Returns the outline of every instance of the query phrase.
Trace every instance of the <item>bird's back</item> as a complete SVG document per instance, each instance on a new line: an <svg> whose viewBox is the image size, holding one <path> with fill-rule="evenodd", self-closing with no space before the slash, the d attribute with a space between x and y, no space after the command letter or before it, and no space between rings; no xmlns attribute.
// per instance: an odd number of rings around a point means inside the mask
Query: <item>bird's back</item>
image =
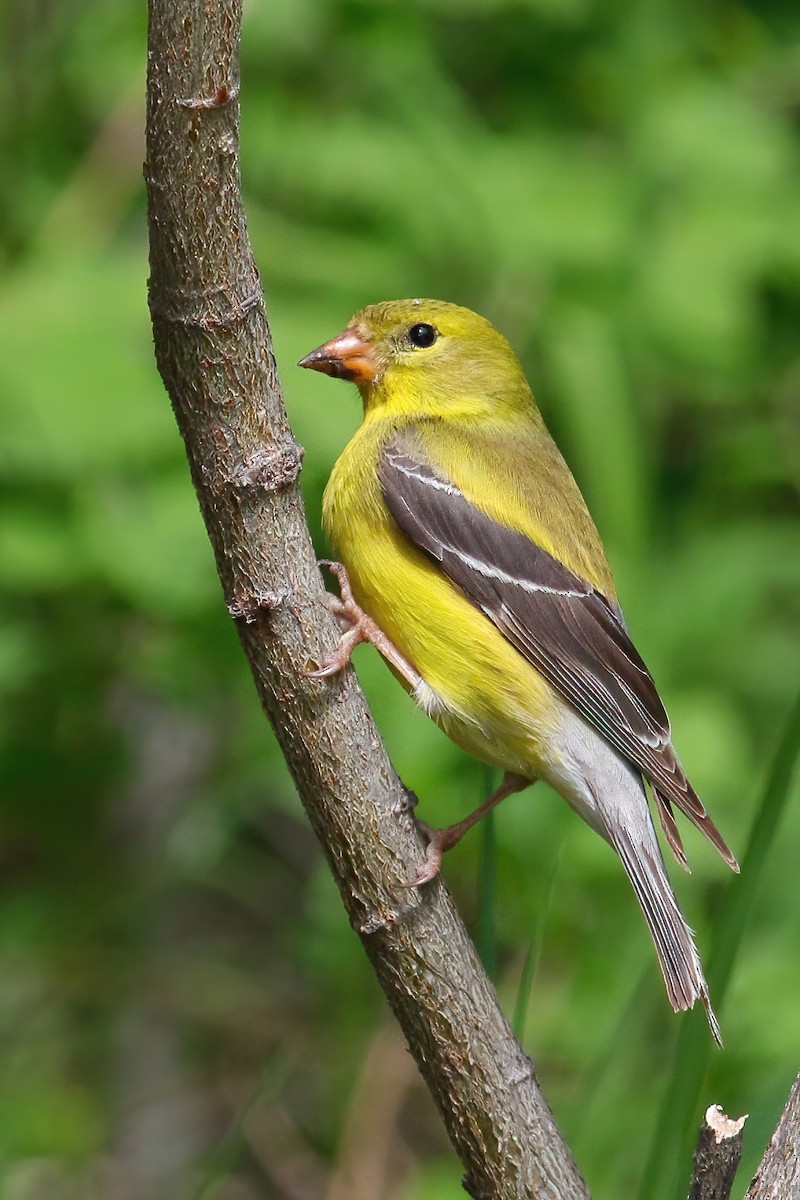
<svg viewBox="0 0 800 1200"><path fill-rule="evenodd" d="M616 598L612 575L596 528L570 470L540 419L536 424L518 419L489 422L485 420L469 422L430 421L416 424L412 434L420 440L422 452L478 508L507 528L516 529L611 599Z"/></svg>

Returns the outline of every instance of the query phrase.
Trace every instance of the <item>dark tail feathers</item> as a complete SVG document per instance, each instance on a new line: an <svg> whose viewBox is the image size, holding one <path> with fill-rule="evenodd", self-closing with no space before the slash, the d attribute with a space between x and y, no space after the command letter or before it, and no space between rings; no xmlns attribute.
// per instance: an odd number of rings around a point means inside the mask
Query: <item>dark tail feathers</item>
<svg viewBox="0 0 800 1200"><path fill-rule="evenodd" d="M718 1045L722 1045L720 1030L709 999L708 987L690 929L681 913L669 882L663 860L654 833L652 845L642 844L642 840L633 838L626 827L608 828L609 839L620 857L632 884L648 925L654 943L670 1002L676 1011L690 1009L699 998L705 1009L711 1031Z"/></svg>

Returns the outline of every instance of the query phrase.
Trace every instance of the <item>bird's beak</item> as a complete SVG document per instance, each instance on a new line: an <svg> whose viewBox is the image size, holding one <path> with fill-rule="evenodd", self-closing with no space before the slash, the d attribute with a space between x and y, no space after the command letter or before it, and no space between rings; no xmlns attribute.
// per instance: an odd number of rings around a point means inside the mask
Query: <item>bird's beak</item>
<svg viewBox="0 0 800 1200"><path fill-rule="evenodd" d="M378 364L374 347L352 328L346 328L342 333L309 353L299 361L298 366L322 372L336 378L341 378L359 384L374 382L378 373Z"/></svg>

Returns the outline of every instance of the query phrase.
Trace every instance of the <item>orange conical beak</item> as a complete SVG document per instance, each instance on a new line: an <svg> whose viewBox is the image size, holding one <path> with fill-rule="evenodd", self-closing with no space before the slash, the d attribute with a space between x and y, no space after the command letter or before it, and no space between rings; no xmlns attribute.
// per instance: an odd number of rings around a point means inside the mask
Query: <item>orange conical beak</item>
<svg viewBox="0 0 800 1200"><path fill-rule="evenodd" d="M375 381L378 373L378 364L373 346L362 337L352 328L346 328L341 334L312 351L300 360L298 366L322 372L336 378L340 378L360 384Z"/></svg>

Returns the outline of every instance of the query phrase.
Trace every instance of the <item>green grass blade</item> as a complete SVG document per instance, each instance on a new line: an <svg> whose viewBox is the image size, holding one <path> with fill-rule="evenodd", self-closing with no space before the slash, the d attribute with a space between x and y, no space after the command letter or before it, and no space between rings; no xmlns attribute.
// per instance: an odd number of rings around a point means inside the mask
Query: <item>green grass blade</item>
<svg viewBox="0 0 800 1200"><path fill-rule="evenodd" d="M722 1006L749 917L753 909L758 889L790 795L792 779L800 757L800 695L791 712L772 764L763 796L752 826L742 864L741 876L731 880L716 928L717 936L709 960L707 973L710 993L718 1013ZM704 1016L699 1007L684 1017L678 1038L673 1066L654 1131L650 1152L638 1194L638 1200L677 1200L685 1194L685 1179L691 1166L692 1144L699 1121L698 1104L713 1047Z"/></svg>
<svg viewBox="0 0 800 1200"><path fill-rule="evenodd" d="M527 1011L534 978L540 955L541 944L540 927L542 922L537 922L537 929L529 945L523 965L513 1011L512 1022L512 1027L520 1043L524 1041Z"/></svg>
<svg viewBox="0 0 800 1200"><path fill-rule="evenodd" d="M478 912L477 949L485 970L492 980L497 980L497 943L495 917L496 883L497 875L497 845L495 819L495 813L490 811L481 821L482 831L482 838L478 880Z"/></svg>
<svg viewBox="0 0 800 1200"><path fill-rule="evenodd" d="M563 836L554 854L552 868L549 874L540 910L537 917L533 935L523 964L513 1010L512 1027L521 1043L524 1039L526 1019L531 992L542 949L547 918L550 910L553 892L561 860L562 854L567 838Z"/></svg>

